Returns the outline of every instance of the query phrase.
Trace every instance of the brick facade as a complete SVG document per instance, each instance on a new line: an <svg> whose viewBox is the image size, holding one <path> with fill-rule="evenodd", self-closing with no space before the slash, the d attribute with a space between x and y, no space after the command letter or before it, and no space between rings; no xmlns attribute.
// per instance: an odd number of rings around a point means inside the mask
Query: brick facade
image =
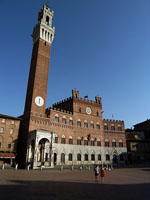
<svg viewBox="0 0 150 200"><path fill-rule="evenodd" d="M27 92L26 99L24 114L25 115L26 115L31 112L38 113L42 114L41 115L45 114L46 97L47 91L48 74L49 70L49 63L50 47L51 49L50 44L49 44L44 41L40 39L34 44L33 49L29 76ZM35 101L34 103L36 96L42 96L44 100L44 105L40 107L36 106Z"/></svg>
<svg viewBox="0 0 150 200"><path fill-rule="evenodd" d="M17 148L18 132L19 134L20 119L14 117L1 114L0 115L0 158L1 162L2 160L6 162L11 162L11 158L15 158Z"/></svg>
<svg viewBox="0 0 150 200"><path fill-rule="evenodd" d="M86 164L110 164L115 161L115 163L120 162L125 162L126 158L126 143L124 127L124 122L122 121L106 120L102 118L102 101L100 97L95 97L95 101L94 101L79 97L79 91L72 90L72 96L64 100L52 105L53 106L45 109L46 101L47 87L50 55L50 51L55 29L51 27L52 23L53 12L45 5L39 14L39 22L35 27L33 33L33 50L30 69L24 115L22 116L22 120L20 128L18 148L18 159L20 167L24 167L30 163L33 168L39 167L42 165L49 168L55 164L58 165L66 164L65 165L79 164L77 165ZM46 33L49 33L51 40L47 37ZM35 101L38 99L39 102Z"/></svg>

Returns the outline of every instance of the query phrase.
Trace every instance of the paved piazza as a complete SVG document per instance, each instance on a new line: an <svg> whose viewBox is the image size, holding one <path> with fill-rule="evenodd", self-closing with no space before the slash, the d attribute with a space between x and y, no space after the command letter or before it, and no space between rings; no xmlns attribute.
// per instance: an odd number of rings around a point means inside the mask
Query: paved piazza
<svg viewBox="0 0 150 200"><path fill-rule="evenodd" d="M57 170L43 170L45 171L35 170L28 171L22 170L0 170L0 200L9 200L7 199L16 200L54 200L58 199L71 200L78 200L82 199L87 200L89 199L94 200L109 200L107 199L116 200L138 200L146 200L150 199L150 168L140 168L138 169L116 169L110 172L107 172L104 183L99 182L95 182L94 171L82 170L83 171L75 170L65 170L61 171Z"/></svg>

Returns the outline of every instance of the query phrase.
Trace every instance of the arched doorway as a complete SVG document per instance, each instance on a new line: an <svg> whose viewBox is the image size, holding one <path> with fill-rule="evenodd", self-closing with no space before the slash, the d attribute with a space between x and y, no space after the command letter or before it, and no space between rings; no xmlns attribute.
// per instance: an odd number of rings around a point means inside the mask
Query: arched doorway
<svg viewBox="0 0 150 200"><path fill-rule="evenodd" d="M117 155L115 153L113 156L113 164L117 164Z"/></svg>
<svg viewBox="0 0 150 200"><path fill-rule="evenodd" d="M48 162L50 158L50 152L51 154L50 149L50 143L48 139L44 138L40 140L38 146L38 156L37 161L42 163L40 164L43 165L46 163L44 162Z"/></svg>
<svg viewBox="0 0 150 200"><path fill-rule="evenodd" d="M34 157L35 145L35 141L34 138L31 142L31 150L30 157L30 161L33 162Z"/></svg>
<svg viewBox="0 0 150 200"><path fill-rule="evenodd" d="M54 153L54 165L56 165L57 161L57 155L58 154Z"/></svg>
<svg viewBox="0 0 150 200"><path fill-rule="evenodd" d="M65 164L65 154L63 152L61 155L61 164Z"/></svg>

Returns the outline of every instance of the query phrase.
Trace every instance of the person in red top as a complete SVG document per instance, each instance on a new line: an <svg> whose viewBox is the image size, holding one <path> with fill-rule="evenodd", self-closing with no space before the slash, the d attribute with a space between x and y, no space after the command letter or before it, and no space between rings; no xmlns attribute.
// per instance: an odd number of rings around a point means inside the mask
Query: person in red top
<svg viewBox="0 0 150 200"><path fill-rule="evenodd" d="M105 174L104 167L102 167L101 170L101 182L103 183L104 182L104 178Z"/></svg>

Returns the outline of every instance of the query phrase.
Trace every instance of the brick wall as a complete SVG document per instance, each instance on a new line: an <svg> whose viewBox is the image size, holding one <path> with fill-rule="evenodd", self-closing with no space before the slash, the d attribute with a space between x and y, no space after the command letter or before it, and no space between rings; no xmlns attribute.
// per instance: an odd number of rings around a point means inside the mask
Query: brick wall
<svg viewBox="0 0 150 200"><path fill-rule="evenodd" d="M8 151L9 152L16 151L17 142L19 129L20 121L20 119L14 118L9 117L9 118L5 116L0 116L0 149L1 153L2 151L4 152Z"/></svg>

